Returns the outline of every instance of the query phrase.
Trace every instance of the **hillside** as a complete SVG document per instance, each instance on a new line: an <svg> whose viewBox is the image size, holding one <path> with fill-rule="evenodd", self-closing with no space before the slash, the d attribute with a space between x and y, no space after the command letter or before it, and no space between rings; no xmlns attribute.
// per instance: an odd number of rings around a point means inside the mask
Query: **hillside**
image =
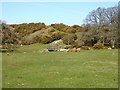
<svg viewBox="0 0 120 90"><path fill-rule="evenodd" d="M19 24L15 25L17 24L9 25L14 28L16 33L20 33L19 34L23 45L24 43L26 46L26 44L41 43L47 44L52 42L56 40L63 39L66 35L70 35L68 37L70 36L71 38L75 35L77 35L77 33L83 31L84 29L85 28L78 25L69 26L62 23L58 24L45 25L44 23L27 23L29 24L25 23L27 24Z"/></svg>
<svg viewBox="0 0 120 90"><path fill-rule="evenodd" d="M118 9L115 5L115 7L105 8L98 7L97 9L90 12L85 19L86 23L85 22L82 26L76 25L70 26L63 23L57 23L49 25L47 25L43 22L35 23L30 23L14 24L8 25L4 23L4 27L5 25L8 27L12 29L14 29L10 31L15 33L15 36L13 33L9 33L9 29L5 34L4 32L6 28L3 27L3 36L7 37L3 39L4 44L15 44L16 40L20 42L18 43L24 45L29 45L37 43L48 44L53 42L57 40L63 40L63 43L72 47L79 47L77 48L84 46L94 47L99 49L104 48L100 46L100 45L105 46L113 48L117 48L120 47L120 38L118 35L119 32L118 27L118 18L117 20L118 13ZM10 38L8 37L9 35L10 37ZM16 44L18 44L17 42ZM101 44L99 45L97 44Z"/></svg>

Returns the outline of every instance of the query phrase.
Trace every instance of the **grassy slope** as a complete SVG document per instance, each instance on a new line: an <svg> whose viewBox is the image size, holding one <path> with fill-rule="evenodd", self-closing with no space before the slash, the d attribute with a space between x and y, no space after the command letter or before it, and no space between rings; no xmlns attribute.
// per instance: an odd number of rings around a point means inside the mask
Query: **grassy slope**
<svg viewBox="0 0 120 90"><path fill-rule="evenodd" d="M46 46L42 45L36 44L35 45L27 46L20 47L17 51L13 52L8 55L5 53L3 53L3 87L22 87L33 88L37 87L60 88L58 87L67 88L75 88L79 87L83 88L85 87L89 88L90 87L94 88L105 87L103 88L110 87L118 87L117 83L118 61L118 54L117 56L118 51L116 50L98 50L82 51L78 53L72 52L59 52L43 53L39 52ZM27 52L25 53L22 52Z"/></svg>

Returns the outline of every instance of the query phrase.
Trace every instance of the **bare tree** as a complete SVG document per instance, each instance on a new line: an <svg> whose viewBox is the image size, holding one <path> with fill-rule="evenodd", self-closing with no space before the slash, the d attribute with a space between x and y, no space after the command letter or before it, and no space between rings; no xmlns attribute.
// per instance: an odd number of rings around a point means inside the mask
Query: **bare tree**
<svg viewBox="0 0 120 90"><path fill-rule="evenodd" d="M102 39L104 44L105 40L104 42L105 38L103 37L106 37L110 39L110 43L112 48L114 48L116 43L117 43L118 26L118 22L119 24L118 19L118 7L116 6L113 7L107 8L102 8L100 7L95 10L94 10L91 12L89 14L86 18L85 21L86 19L86 25L88 25L88 24L94 29L99 30L100 34L99 32L99 36L102 38L101 41ZM108 34L105 34L103 30L105 30L102 28L107 27L105 26L109 27L109 31L110 37L104 36L106 35Z"/></svg>
<svg viewBox="0 0 120 90"><path fill-rule="evenodd" d="M0 42L0 46L1 44L3 49L13 50L14 47L19 44L19 41L18 36L14 31L14 29L5 23L1 22L3 23L0 23L1 28L0 33L0 39L1 37Z"/></svg>

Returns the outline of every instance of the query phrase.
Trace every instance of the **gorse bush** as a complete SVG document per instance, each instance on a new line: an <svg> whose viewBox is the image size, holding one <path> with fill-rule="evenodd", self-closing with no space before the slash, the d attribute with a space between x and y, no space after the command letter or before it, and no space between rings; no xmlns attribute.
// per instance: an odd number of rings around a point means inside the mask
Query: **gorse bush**
<svg viewBox="0 0 120 90"><path fill-rule="evenodd" d="M103 49L104 47L104 45L100 42L96 42L98 43L94 44L93 48L96 49Z"/></svg>
<svg viewBox="0 0 120 90"><path fill-rule="evenodd" d="M71 44L73 48L74 47L77 47L78 48L84 45L84 42L76 40L75 42Z"/></svg>
<svg viewBox="0 0 120 90"><path fill-rule="evenodd" d="M42 35L40 39L41 39L41 43L46 44L50 43L54 40L53 39L51 36L43 35Z"/></svg>
<svg viewBox="0 0 120 90"><path fill-rule="evenodd" d="M47 27L46 26L44 23L24 23L22 24L14 24L9 26L13 26L11 27L15 28L15 32L20 33L24 34L22 35L27 35L35 32L40 30Z"/></svg>
<svg viewBox="0 0 120 90"><path fill-rule="evenodd" d="M73 42L77 39L76 35L72 34L68 34L64 35L62 39L64 44L69 45L71 45L73 43L75 43Z"/></svg>

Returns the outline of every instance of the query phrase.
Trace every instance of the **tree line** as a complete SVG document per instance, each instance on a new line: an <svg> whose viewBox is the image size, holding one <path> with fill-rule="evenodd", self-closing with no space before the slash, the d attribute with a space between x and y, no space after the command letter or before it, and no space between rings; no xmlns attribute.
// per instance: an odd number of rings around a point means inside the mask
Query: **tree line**
<svg viewBox="0 0 120 90"><path fill-rule="evenodd" d="M42 22L36 23L29 23L15 24L9 25L1 21L0 25L2 26L2 30L0 31L0 35L2 39L0 44L5 48L10 45L17 45L19 44L28 45L36 43L39 43L48 44L56 40L63 40L63 43L72 47L77 47L88 46L96 48L102 48L105 46L107 46L113 48L118 48L120 44L119 43L120 39L118 35L119 31L118 30L118 22L119 24L118 15L119 17L118 7L116 6L108 8L102 8L100 7L90 12L89 13L86 17L84 21L85 21L83 25L79 26L80 25L74 25L72 26L66 25L62 23L57 23L49 25L44 25L46 24Z"/></svg>

